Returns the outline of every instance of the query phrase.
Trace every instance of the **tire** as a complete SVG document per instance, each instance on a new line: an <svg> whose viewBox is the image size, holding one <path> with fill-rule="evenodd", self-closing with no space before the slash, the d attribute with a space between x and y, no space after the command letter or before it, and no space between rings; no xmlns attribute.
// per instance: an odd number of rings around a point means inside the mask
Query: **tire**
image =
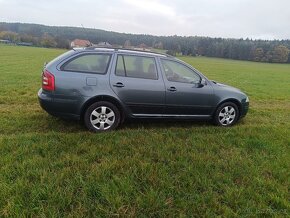
<svg viewBox="0 0 290 218"><path fill-rule="evenodd" d="M109 102L104 101L100 101L100 102L93 103L92 105L88 107L85 113L84 117L84 121L85 125L88 129L89 130L93 132L101 132L113 130L117 128L120 123L120 112L117 107L113 104Z"/></svg>
<svg viewBox="0 0 290 218"><path fill-rule="evenodd" d="M235 104L231 102L225 102L218 107L215 113L214 119L214 123L219 126L227 127L232 126L239 120L239 110L236 104Z"/></svg>

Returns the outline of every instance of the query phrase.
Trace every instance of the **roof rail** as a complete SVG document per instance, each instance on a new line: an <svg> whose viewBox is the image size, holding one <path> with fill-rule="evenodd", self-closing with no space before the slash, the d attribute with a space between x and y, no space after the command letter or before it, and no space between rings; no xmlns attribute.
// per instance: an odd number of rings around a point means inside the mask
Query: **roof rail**
<svg viewBox="0 0 290 218"><path fill-rule="evenodd" d="M174 58L174 57L165 53L163 53L152 51L143 50L136 48L130 48L114 47L98 46L91 46L83 48L86 50L104 49L119 51L132 51L139 52L150 53L158 55L167 56L165 57L170 57Z"/></svg>
<svg viewBox="0 0 290 218"><path fill-rule="evenodd" d="M99 49L109 49L114 50L117 48L102 46L88 46L83 48L86 50L90 50Z"/></svg>

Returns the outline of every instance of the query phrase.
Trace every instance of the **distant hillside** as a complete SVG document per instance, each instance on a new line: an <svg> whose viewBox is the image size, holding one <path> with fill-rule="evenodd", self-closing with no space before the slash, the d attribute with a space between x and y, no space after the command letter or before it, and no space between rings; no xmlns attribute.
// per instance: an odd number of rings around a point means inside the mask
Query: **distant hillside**
<svg viewBox="0 0 290 218"><path fill-rule="evenodd" d="M55 47L68 48L70 41L77 38L82 39L87 39L93 43L106 42L117 45L136 46L140 45L162 49L166 49L171 54L181 53L185 55L198 55L202 56L226 58L244 60L249 60L263 62L276 62L281 63L290 62L290 57L289 53L290 45L290 40L270 40L232 39L216 38L193 36L189 37L175 36L157 36L141 34L131 34L114 32L97 29L74 27L66 27L48 26L36 24L6 23L0 22L0 39L5 39L17 42L30 42L37 46L50 47Z"/></svg>
<svg viewBox="0 0 290 218"><path fill-rule="evenodd" d="M60 37L69 40L73 40L77 38L87 39L94 43L105 41L107 41L111 44L116 44L123 45L128 38L133 45L137 45L143 43L149 46L153 45L154 39L160 38L159 37L148 35L138 35L114 32L96 29L85 28L77 27L66 27L48 26L36 24L9 23L0 23L0 31L11 31L20 34L26 34L31 35L35 37L40 37L44 35L44 34L48 34L54 37Z"/></svg>

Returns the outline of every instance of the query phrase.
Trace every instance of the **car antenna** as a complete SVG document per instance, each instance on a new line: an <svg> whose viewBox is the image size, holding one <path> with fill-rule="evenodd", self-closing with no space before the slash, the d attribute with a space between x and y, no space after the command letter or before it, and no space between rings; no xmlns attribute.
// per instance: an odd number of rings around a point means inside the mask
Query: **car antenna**
<svg viewBox="0 0 290 218"><path fill-rule="evenodd" d="M89 47L93 45L91 41L89 40L88 33L86 27L85 29L82 23L81 25L83 29L86 34L87 38L87 41L91 44L87 44L87 47Z"/></svg>

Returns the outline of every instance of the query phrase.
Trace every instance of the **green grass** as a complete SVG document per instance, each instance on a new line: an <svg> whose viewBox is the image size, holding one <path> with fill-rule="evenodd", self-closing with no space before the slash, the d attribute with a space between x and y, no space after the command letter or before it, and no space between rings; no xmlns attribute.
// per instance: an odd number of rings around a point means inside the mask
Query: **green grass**
<svg viewBox="0 0 290 218"><path fill-rule="evenodd" d="M290 65L270 64L207 58L182 57L183 60L194 66L211 79L235 86L246 92L250 97L250 111L246 118L233 128L220 128L204 122L132 122L124 125L116 131L102 134L94 134L86 131L81 123L61 120L50 116L39 107L37 93L40 86L40 75L44 61L52 59L65 51L61 50L22 47L0 46L0 217L36 216L40 217L69 216L73 217L110 216L163 217L206 217L225 216L229 217L246 216L252 217L261 216L286 217L290 214L289 192L290 180Z"/></svg>

